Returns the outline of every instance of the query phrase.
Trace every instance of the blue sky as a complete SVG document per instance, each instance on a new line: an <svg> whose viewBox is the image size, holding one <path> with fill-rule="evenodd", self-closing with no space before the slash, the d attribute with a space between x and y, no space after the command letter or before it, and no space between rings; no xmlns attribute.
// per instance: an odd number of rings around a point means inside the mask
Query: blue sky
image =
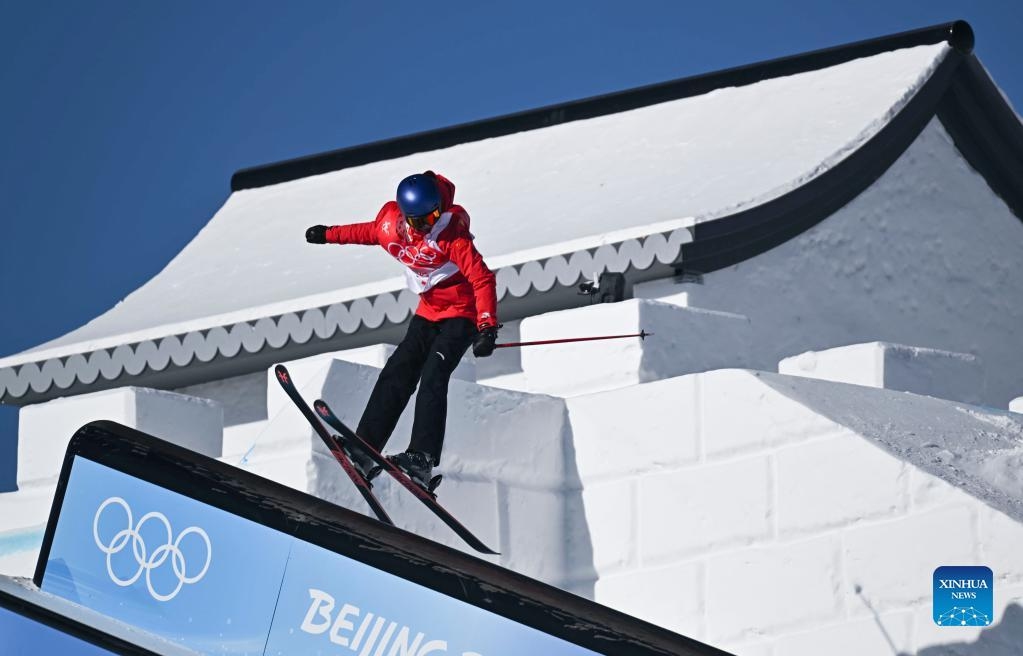
<svg viewBox="0 0 1023 656"><path fill-rule="evenodd" d="M682 1L451 3L304 1L297 2L164 0L0 1L0 126L0 209L3 217L0 355L8 355L59 336L98 316L158 272L205 224L229 195L229 179L237 169L725 68L962 18L971 22L977 34L977 53L1018 109L1023 107L1019 30L1023 25L1023 3L1016 0L970 2L867 0L842 4L808 1L688 3ZM13 477L15 409L0 408L0 490ZM365 217L334 217L336 223Z"/></svg>

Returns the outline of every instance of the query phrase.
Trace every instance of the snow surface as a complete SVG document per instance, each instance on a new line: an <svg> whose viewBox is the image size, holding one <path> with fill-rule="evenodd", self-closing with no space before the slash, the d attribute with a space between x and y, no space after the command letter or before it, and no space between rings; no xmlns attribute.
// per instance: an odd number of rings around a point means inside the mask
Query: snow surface
<svg viewBox="0 0 1023 656"><path fill-rule="evenodd" d="M459 187L456 199L469 210L480 249L494 268L608 242L612 235L652 234L733 213L783 195L834 166L878 132L912 97L949 51L947 43L889 52L828 68L600 117L375 163L268 187L234 193L201 232L163 271L108 312L67 335L0 362L3 367L213 327L360 298L402 288L399 267L381 249L310 246L303 241L305 226L371 220L382 202L392 196L395 183L410 172L433 168L451 177Z"/></svg>

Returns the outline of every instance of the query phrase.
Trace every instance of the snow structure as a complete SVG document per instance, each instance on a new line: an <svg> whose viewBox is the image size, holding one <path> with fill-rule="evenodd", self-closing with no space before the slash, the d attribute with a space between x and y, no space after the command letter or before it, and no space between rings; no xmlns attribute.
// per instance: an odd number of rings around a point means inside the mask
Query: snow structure
<svg viewBox="0 0 1023 656"><path fill-rule="evenodd" d="M401 286L400 270L380 249L313 247L301 240L306 225L370 219L401 176L431 167L456 180L481 250L497 273L504 342L647 331L650 338L502 350L487 360L467 358L452 382L441 501L486 542L497 546L499 564L743 656L907 654L1017 654L1023 639L1023 421L1018 398L1023 392L1023 269L1023 127L973 53L970 26L960 22L757 65L240 172L226 204L166 269L107 313L61 338L0 361L2 401L21 405L17 491L0 495L0 572L21 575L31 572L65 442L77 426L96 418L114 419L351 508L369 511L267 371L272 362L286 362L307 399L325 398L342 418L356 424L374 380L416 302ZM987 564L995 573L995 617L990 627L938 628L931 619L931 576L936 566ZM465 547L406 493L383 480L375 488L399 525L457 548ZM606 272L625 273L628 300L592 305L575 285ZM403 448L410 429L411 403L389 448ZM223 255L224 234L236 248Z"/></svg>

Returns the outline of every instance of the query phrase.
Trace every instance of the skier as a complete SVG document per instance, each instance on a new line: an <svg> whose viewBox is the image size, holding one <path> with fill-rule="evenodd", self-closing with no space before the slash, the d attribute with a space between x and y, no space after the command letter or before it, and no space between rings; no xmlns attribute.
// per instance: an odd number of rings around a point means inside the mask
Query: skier
<svg viewBox="0 0 1023 656"><path fill-rule="evenodd" d="M329 227L319 224L306 229L307 243L379 245L406 267L405 273L409 288L421 297L406 334L380 372L356 432L375 449L382 452L413 392L419 386L410 444L405 452L389 456L390 460L420 486L432 491L432 468L439 465L446 423L448 383L451 375L470 344L476 357L489 357L494 351L498 330L495 277L475 247L466 210L454 202L455 185L441 175L428 171L406 177L398 184L396 201L387 201L379 211L374 221ZM348 448L353 463L368 480L380 472L375 462L359 449Z"/></svg>

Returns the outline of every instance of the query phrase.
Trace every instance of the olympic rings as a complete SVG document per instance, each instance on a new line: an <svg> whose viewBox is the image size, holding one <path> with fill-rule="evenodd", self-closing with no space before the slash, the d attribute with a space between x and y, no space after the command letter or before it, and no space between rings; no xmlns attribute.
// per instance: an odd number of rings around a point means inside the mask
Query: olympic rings
<svg viewBox="0 0 1023 656"><path fill-rule="evenodd" d="M391 242L386 246L386 250L396 259L401 263L407 266L429 266L435 263L439 255L424 244L422 247L411 245L406 245L396 242Z"/></svg>
<svg viewBox="0 0 1023 656"><path fill-rule="evenodd" d="M131 586L145 573L146 585L152 597L159 602L168 601L176 596L185 584L194 584L206 575L212 560L212 545L207 533L196 525L184 529L175 540L170 523L164 514L155 511L145 514L134 526L131 508L123 498L114 496L107 499L99 506L94 517L93 528L94 540L97 546L106 556L106 568L112 582L121 587ZM197 574L188 577L184 555L180 547L182 540L191 533L196 535L205 543L206 557L204 565ZM118 531L108 543L104 544L99 535L99 519L105 509L112 504L122 507L126 515L127 528ZM120 578L113 570L112 557L126 548L130 540L132 547L132 554L138 566L136 572L128 578ZM152 572L163 565L168 558L177 580L177 586L169 593L158 592L152 584ZM166 541L150 553L141 535L141 527L151 519L163 524L166 534Z"/></svg>

